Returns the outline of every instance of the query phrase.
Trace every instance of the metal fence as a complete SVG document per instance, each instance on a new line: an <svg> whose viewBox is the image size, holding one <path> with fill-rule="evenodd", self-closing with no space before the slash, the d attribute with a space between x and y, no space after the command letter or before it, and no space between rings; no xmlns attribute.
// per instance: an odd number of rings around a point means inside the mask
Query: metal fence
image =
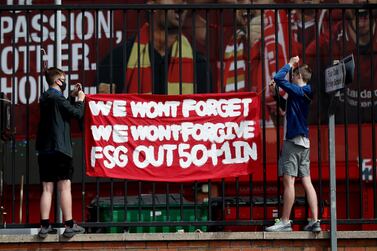
<svg viewBox="0 0 377 251"><path fill-rule="evenodd" d="M315 97L311 105L310 126L311 152L311 174L318 196L321 217L325 230L329 221L329 189L328 114L329 107L336 109L337 210L339 229L377 229L376 136L376 119L377 87L374 75L376 68L376 5L370 4L293 4L243 5L239 4L165 5L121 4L0 6L0 80L2 96L1 103L1 212L2 227L39 227L39 203L40 189L34 142L38 118L38 98L47 86L43 79L44 61L49 66L59 66L64 70L70 87L77 82L82 82L86 93L112 92L144 92L140 62L140 42L144 25L148 21L148 43L155 51L150 50L152 94L169 94L167 85L171 38L177 37L180 58L183 52L186 37L192 49L195 66L192 75L195 93L254 91L261 95L262 165L251 176L201 182L176 184L86 177L82 152L83 144L79 128L73 128L75 174L72 185L74 217L92 232L114 232L118 231L143 232L174 232L180 229L208 231L260 231L281 214L283 188L277 174L277 166L283 135L283 123L278 107L281 100L274 100L266 87L275 72L288 61L291 56L298 55L313 68L312 86L315 91ZM351 54L355 57L356 66L354 81L331 96L325 93L324 71L334 60L343 58ZM297 183L295 205L291 213L297 230L310 216L303 189ZM126 81L127 65L133 46L138 46L137 63L137 84L133 87ZM186 73L180 60L178 93L185 93L182 81ZM56 29L59 19L61 12L62 30ZM55 206L55 222L59 221L58 210Z"/></svg>

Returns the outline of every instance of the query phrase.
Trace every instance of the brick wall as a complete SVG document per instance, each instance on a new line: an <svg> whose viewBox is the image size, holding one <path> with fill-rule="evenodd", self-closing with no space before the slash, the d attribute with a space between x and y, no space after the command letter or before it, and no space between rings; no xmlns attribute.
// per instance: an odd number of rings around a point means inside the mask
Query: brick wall
<svg viewBox="0 0 377 251"><path fill-rule="evenodd" d="M330 240L269 240L259 241L233 240L231 241L163 241L141 242L137 241L125 242L75 242L53 243L36 243L4 244L0 244L0 250L116 250L139 251L210 251L214 250L223 251L261 251L266 250L273 251L278 250L311 251L330 250ZM377 239L365 239L361 240L340 240L338 243L338 251L368 251L377 250Z"/></svg>
<svg viewBox="0 0 377 251"><path fill-rule="evenodd" d="M78 235L70 239L65 239L59 235L50 235L43 241L32 235L24 236L12 236L0 235L0 250L116 250L139 251L210 251L214 250L223 251L261 251L265 250L274 251L274 250L315 251L330 250L330 241L328 232L323 232L319 235L303 232L281 233L274 233L272 234L261 232L243 233L214 233L196 234L192 233L176 234L88 234ZM377 250L377 231L358 231L356 232L338 232L338 250L343 251L368 251Z"/></svg>

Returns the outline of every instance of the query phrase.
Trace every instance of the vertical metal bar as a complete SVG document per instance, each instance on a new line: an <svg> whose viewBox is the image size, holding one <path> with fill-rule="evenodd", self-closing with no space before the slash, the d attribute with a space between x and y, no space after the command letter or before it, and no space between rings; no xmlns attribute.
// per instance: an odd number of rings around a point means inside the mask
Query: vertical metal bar
<svg viewBox="0 0 377 251"><path fill-rule="evenodd" d="M110 76L110 93L113 93L113 87L114 83L113 78L113 43L113 28L114 24L113 19L113 10L110 10L110 39L109 37L110 47L109 49L110 53L110 72L109 70ZM127 68L126 66L125 68Z"/></svg>
<svg viewBox="0 0 377 251"><path fill-rule="evenodd" d="M239 182L239 177L236 177L235 183L236 189L236 220L239 220L240 218L240 204L239 191L240 187Z"/></svg>
<svg viewBox="0 0 377 251"><path fill-rule="evenodd" d="M123 42L123 59L125 60L127 57L127 28L127 19L126 10L124 10L123 13L123 28L122 32ZM127 79L128 78L125 78L123 90L128 90L127 84L128 86ZM152 72L152 83L154 83L154 75ZM127 67L125 67L125 77L127 73ZM154 62L154 56L152 59L152 62ZM153 70L152 71L153 73Z"/></svg>
<svg viewBox="0 0 377 251"><path fill-rule="evenodd" d="M292 56L292 26L291 22L292 18L291 14L291 9L289 9L288 12L288 58L291 58ZM281 194L281 186L279 181L278 186L278 215L280 215L281 201L280 192ZM280 157L280 148L279 150L279 159ZM290 78L291 76L291 72L289 76ZM283 139L284 137L286 135L283 135ZM279 175L278 178L279 179L280 179ZM279 103L278 106L279 108Z"/></svg>
<svg viewBox="0 0 377 251"><path fill-rule="evenodd" d="M280 114L279 110L280 104L280 99L279 88L276 88L277 94L276 92L277 97L276 112L276 146L277 162L277 166L278 166L280 154ZM275 9L275 53L276 57L275 62L275 71L276 73L279 69L279 38L278 40L279 28L278 19L279 11ZM278 169L280 168L277 168L277 197L278 205L281 205L280 204L280 181ZM280 215L280 207L278 206L278 215ZM290 20L288 20L288 25L290 28ZM291 33L288 33L288 36L291 37Z"/></svg>
<svg viewBox="0 0 377 251"><path fill-rule="evenodd" d="M122 31L123 45L123 59L126 59L127 57L127 14L126 16L127 12L126 10L123 10L123 27ZM128 219L128 180L125 179L124 182L124 221L127 221ZM127 80L125 77L125 84L123 88L125 88L122 90L128 90L127 85ZM154 76L154 75L152 72L152 80ZM127 67L125 67L125 72L126 70L127 72ZM126 72L125 73L126 76Z"/></svg>
<svg viewBox="0 0 377 251"><path fill-rule="evenodd" d="M69 9L68 14L68 30L67 28L68 36L68 55L72 55L72 51L71 34L71 21L70 14L71 16L71 12ZM68 82L69 86L68 88L70 88L70 84L71 80L70 74L72 70L72 57L68 57L68 74L66 74L66 78L68 78ZM60 208L57 208L58 212L59 220L58 222L62 222L62 214ZM56 205L59 205L57 201Z"/></svg>
<svg viewBox="0 0 377 251"><path fill-rule="evenodd" d="M124 213L125 217L124 215L124 220L127 221L128 219L128 192L128 180L125 180L124 183Z"/></svg>
<svg viewBox="0 0 377 251"><path fill-rule="evenodd" d="M98 21L99 16L99 12L97 9L95 12L95 43L96 61L96 68L98 69L99 63L100 65L99 58L99 19ZM99 85L98 87L99 82L98 82L100 77L99 75L99 71L100 70L96 70L96 78L97 82L96 87L96 93L100 92L99 91ZM97 177L96 179L98 179Z"/></svg>
<svg viewBox="0 0 377 251"><path fill-rule="evenodd" d="M224 52L224 16L223 9L220 9L220 48L219 52L220 60L220 92L224 92Z"/></svg>
<svg viewBox="0 0 377 251"><path fill-rule="evenodd" d="M357 95L357 114L358 136L358 153L359 181L360 199L359 203L360 207L360 218L363 218L363 200L362 167L362 130L361 125L362 127L361 114L361 103L360 96L361 95ZM356 46L357 50L356 61L357 89L357 93L360 94L360 79L361 75L360 70L360 43L359 38L360 40L359 23L359 9L357 9L356 12Z"/></svg>
<svg viewBox="0 0 377 251"><path fill-rule="evenodd" d="M250 211L250 218L251 222L253 218L253 192L252 194L253 186L253 176L251 175L249 175L249 195Z"/></svg>
<svg viewBox="0 0 377 251"><path fill-rule="evenodd" d="M85 39L84 35L85 33L85 11L82 11L82 20L81 24L82 26L81 28L82 32L81 37L82 41L82 75L81 79L82 83L86 83L85 74ZM85 222L86 203L85 202L85 192L86 184L85 177L86 179L85 170L85 156L86 155L82 154L82 175L81 179L82 189L82 222ZM82 152L83 154L85 151L85 142L84 137L85 133L83 131L83 136L81 140ZM82 129L85 130L85 128ZM70 91L69 89L68 92Z"/></svg>
<svg viewBox="0 0 377 251"><path fill-rule="evenodd" d="M95 41L96 61L96 69L97 67L96 74L96 80L99 81L100 75L99 77L99 72L98 67L100 63L99 60L99 16L99 12L97 9L95 13L96 16L95 21L96 19L95 26ZM99 219L100 211L99 199L100 189L100 180L97 176L96 179L96 203L95 201L96 208L96 222L99 222L100 218ZM99 85L98 87L99 82L97 82L96 87L96 93L100 92L99 91ZM70 21L68 25L69 27L68 29L70 30ZM70 31L68 37L69 39L70 42Z"/></svg>
<svg viewBox="0 0 377 251"><path fill-rule="evenodd" d="M211 193L212 191L211 180L208 180L208 221L211 221L212 219L211 203L212 199Z"/></svg>
<svg viewBox="0 0 377 251"><path fill-rule="evenodd" d="M142 190L142 182L140 181L138 181L138 220L140 223L142 219L141 218L141 214L142 208L141 210L142 196L141 198Z"/></svg>
<svg viewBox="0 0 377 251"><path fill-rule="evenodd" d="M375 121L374 113L375 111L375 107L374 106L377 102L375 98L376 95L371 95L371 109L372 131L372 170L373 176L373 192L374 204L373 202L374 208L374 218L377 218L377 192L376 171L376 142ZM372 24L373 16L372 9L369 9L369 30L370 44L369 42L370 50L370 70L371 74L370 76L371 80L371 84L372 90L376 90L374 80L374 62L373 45L372 40L373 42L373 22Z"/></svg>
<svg viewBox="0 0 377 251"><path fill-rule="evenodd" d="M179 13L179 17L178 24L179 22L178 31L178 42L179 60L179 94L182 94L182 14L180 10Z"/></svg>
<svg viewBox="0 0 377 251"><path fill-rule="evenodd" d="M210 59L210 53L209 46L210 48L209 39L209 25L208 10L207 8L205 12L206 22L206 39L205 37L206 43L206 59L207 57L206 64L206 83L207 81L206 91L207 93L211 91L210 88L210 63L209 65Z"/></svg>
<svg viewBox="0 0 377 251"><path fill-rule="evenodd" d="M140 43L141 45L140 36L140 10L137 10L137 62L138 70L137 68L138 84L138 93L142 93L141 83L141 79L140 58L141 53L140 50Z"/></svg>
<svg viewBox="0 0 377 251"><path fill-rule="evenodd" d="M302 9L301 12L301 35L302 53L302 62L305 63L306 63L306 52L305 54L306 47L305 42L306 44L305 37L305 12L304 14L305 9ZM308 208L309 210L308 197L308 196L305 192L305 219L308 219L309 217Z"/></svg>
<svg viewBox="0 0 377 251"><path fill-rule="evenodd" d="M223 178L222 177L221 184L221 192L222 196L221 200L222 204L221 202L221 213L222 211L221 215L221 219L218 220L224 221L225 220L226 212L225 207L226 187L225 179Z"/></svg>
<svg viewBox="0 0 377 251"><path fill-rule="evenodd" d="M25 196L26 200L25 204L26 212L26 223L29 223L29 192L30 188L29 184L30 180L29 181L30 171L30 122L29 124L30 118L30 100L29 102L30 96L30 55L29 57L30 51L30 45L29 36L27 36L26 41L26 49L27 47L26 56L27 80L27 84L25 88L27 93L26 106L26 141L26 154L25 158L26 162L26 175L25 173L26 179L26 183ZM29 34L30 26L29 21L30 23L30 13L28 10L26 13L26 34Z"/></svg>
<svg viewBox="0 0 377 251"><path fill-rule="evenodd" d="M44 88L43 84L44 70L44 55L41 50L42 48L43 50L43 39L44 33L43 26L43 22L41 21L39 27L41 34L39 43L40 45L39 57L40 63L40 72L39 76L40 80L40 87L39 95L40 97L43 92ZM43 11L40 11L40 20L44 20L43 19Z"/></svg>
<svg viewBox="0 0 377 251"><path fill-rule="evenodd" d="M329 149L330 171L330 192L331 214L331 227L330 225L331 231L330 235L331 239L331 250L337 250L337 237L336 233L337 229L336 200L336 168L335 145L335 115L332 111L330 115L329 113Z"/></svg>
<svg viewBox="0 0 377 251"><path fill-rule="evenodd" d="M96 204L95 202L96 208L96 222L99 222L100 220L100 206L99 202L100 192L100 179L98 178L96 178Z"/></svg>
<svg viewBox="0 0 377 251"><path fill-rule="evenodd" d="M306 55L305 51L306 47L305 42L306 44L305 37L305 16L304 18L305 12L304 14L305 9L302 9L301 12L301 36L302 42L301 40L302 48L302 57L304 64L306 61Z"/></svg>
<svg viewBox="0 0 377 251"><path fill-rule="evenodd" d="M345 151L345 171L346 181L345 179L346 185L346 216L348 220L350 217L350 213L349 186L349 171L348 140L348 124L347 111L348 97L347 92L347 88L346 86L343 90L344 100L343 104L344 112L344 131L345 145L344 143ZM343 9L342 12L342 28L343 32L346 32L345 19L345 9ZM345 56L345 50L346 36L342 36L342 54L344 58Z"/></svg>
<svg viewBox="0 0 377 251"><path fill-rule="evenodd" d="M169 183L166 183L166 211L167 219L165 220L170 221L170 209L169 200L170 202L169 198L170 194Z"/></svg>
<svg viewBox="0 0 377 251"><path fill-rule="evenodd" d="M4 200L5 202L4 193L4 176L5 166L6 160L5 162L6 150L6 143L2 143L1 145L0 143L0 151L3 153L1 157L0 155L0 193L0 209L3 210L4 210ZM0 25L0 34L2 34L2 28ZM0 16L2 16L2 12L0 10ZM6 96L4 95L1 97L5 98ZM2 216L1 214L1 219L3 219L3 214ZM5 221L3 220L0 223L2 223ZM1 90L3 88L0 88L0 92ZM37 56L36 57L37 59Z"/></svg>
<svg viewBox="0 0 377 251"><path fill-rule="evenodd" d="M57 56L58 52L57 43L58 43L57 39L58 33L58 29L54 29L54 53L53 57L54 59L53 63L54 61L54 66L57 67L58 67L58 60ZM57 15L57 11L55 11L54 16L54 27L57 27L58 25ZM42 20L41 22L43 22Z"/></svg>
<svg viewBox="0 0 377 251"><path fill-rule="evenodd" d="M155 90L155 83L156 85L155 78L155 58L154 47L155 49L154 42L154 24L153 19L154 11L152 10L150 11L149 12L149 23L150 33L149 31L150 36L151 52L153 53L150 53L151 62L151 66L152 86L152 90Z"/></svg>
<svg viewBox="0 0 377 251"><path fill-rule="evenodd" d="M330 189L330 222L331 222L330 226L331 250L337 250L337 237L336 233L337 229L336 200L336 167L335 144L335 115L332 107L329 107L329 134L328 138L329 142L329 157ZM329 52L330 50L329 61L330 59L329 65L332 65L333 60L332 49L332 14L330 8L329 13ZM322 209L320 212L322 216ZM329 105L334 105L333 103ZM319 30L319 27L316 28Z"/></svg>
<svg viewBox="0 0 377 251"><path fill-rule="evenodd" d="M12 145L11 147L12 151L11 156L12 160L11 161L12 169L11 173L12 187L12 221L10 222L14 223L15 221L15 202L16 198L15 189L15 182L16 182L15 178L16 158L15 154L16 150L15 125L15 116L14 111L15 113L16 97L17 93L16 92L16 82L15 73L16 75L15 66L15 55L16 49L15 36L15 32L13 32L12 41L12 66L13 64L12 71L12 97L11 112L10 116L11 128L11 137ZM12 11L12 29L15 30L15 11Z"/></svg>
<svg viewBox="0 0 377 251"><path fill-rule="evenodd" d="M58 63L61 61L58 62L58 56L57 56L59 52L58 51L58 28L57 11L55 11L54 16L54 28L55 26L54 33L54 50L53 59L54 65L52 66L60 68L60 64L58 67ZM57 191L55 198L54 196L55 210L55 222L62 222L62 215L61 208L60 199L59 199L61 195L57 188L57 183L55 183L54 186L54 190Z"/></svg>
<svg viewBox="0 0 377 251"><path fill-rule="evenodd" d="M246 65L247 73L247 80L248 78L247 86L247 90L250 91L252 90L251 83L251 79L250 73L251 69L250 54L251 49L250 48L251 41L250 28L250 18L251 12L250 14L250 9L247 9L247 44L246 48L247 58L247 67Z"/></svg>
<svg viewBox="0 0 377 251"><path fill-rule="evenodd" d="M152 182L152 207L153 217L153 221L156 221L156 214L155 216L156 210L156 206L155 208L156 204L155 202L156 196L156 183L154 182Z"/></svg>
<svg viewBox="0 0 377 251"><path fill-rule="evenodd" d="M279 12L280 11L276 10L274 12L274 19L275 33L274 38L275 36L275 53L276 57L275 64L275 71L277 72L279 68L279 42L278 35L279 31L278 16ZM290 21L291 20L287 21L290 22ZM290 37L290 34L289 35Z"/></svg>
<svg viewBox="0 0 377 251"><path fill-rule="evenodd" d="M292 38L292 25L291 20L292 22L292 16L291 9L288 9L288 56L289 60L293 55L292 54L292 45L293 47ZM281 194L281 186L279 181L278 186L278 215L280 215L280 206L282 202L281 201L280 192ZM289 74L289 79L291 79L291 71ZM277 108L279 109L279 104L278 102ZM280 148L279 150L279 159L280 157ZM283 139L285 136L285 135L283 135ZM279 101L280 103L280 99L278 99ZM280 179L279 175L278 178L279 179ZM284 134L284 130L283 133Z"/></svg>
<svg viewBox="0 0 377 251"><path fill-rule="evenodd" d="M262 86L261 85L262 91L262 139L263 145L262 149L263 155L263 203L264 210L263 212L264 218L265 221L266 219L267 213L266 202L267 190L267 186L266 181L267 183L266 166L266 128L265 117L266 119L265 106L266 102L265 95L265 87L264 89L266 79L265 76L266 72L264 67L262 67ZM261 13L261 55L262 63L261 61L262 66L265 64L265 44L264 37L265 39L264 30L265 25L264 22L264 11L262 8Z"/></svg>
<svg viewBox="0 0 377 251"><path fill-rule="evenodd" d="M56 55L55 53L56 58L56 62L55 66L59 68L62 68L62 39L61 35L62 31L62 20L61 9L60 9L56 11L55 15L55 19L56 25L54 26L55 28L55 33L56 51ZM55 5L57 5L61 6L61 0L55 0ZM66 91L69 93L69 90Z"/></svg>
<svg viewBox="0 0 377 251"><path fill-rule="evenodd" d="M332 47L333 49L332 40L332 30L331 28L333 24L332 15L332 9L329 9L329 53L330 51L329 58L329 65L332 65L333 61L333 54Z"/></svg>
<svg viewBox="0 0 377 251"><path fill-rule="evenodd" d="M67 17L68 23L67 35L68 39L68 55L72 55L72 40L74 39L71 39L72 32L71 27L71 10L68 10L68 19ZM68 73L66 77L68 77L68 83L71 83L71 79L72 65L71 57L70 57L68 62Z"/></svg>
<svg viewBox="0 0 377 251"><path fill-rule="evenodd" d="M165 94L168 94L168 59L169 55L168 40L168 28L166 24L165 27L165 38L164 45L165 51L164 64L165 88ZM165 9L164 11L165 13L165 24L168 23L168 10Z"/></svg>
<svg viewBox="0 0 377 251"><path fill-rule="evenodd" d="M182 182L180 185L180 221L184 221L184 215L183 200L184 186Z"/></svg>
<svg viewBox="0 0 377 251"><path fill-rule="evenodd" d="M114 218L114 183L112 177L110 180L110 206L111 218L111 222L113 222Z"/></svg>
<svg viewBox="0 0 377 251"><path fill-rule="evenodd" d="M291 22L292 16L291 9L289 9L288 12L288 35L289 33L288 38L288 58L292 57L292 29L291 25L292 26Z"/></svg>
<svg viewBox="0 0 377 251"><path fill-rule="evenodd" d="M234 78L235 92L238 92L238 75L237 60L238 62L237 53L238 46L237 35L237 29L236 12L238 10L234 9L233 10L233 35L234 45L233 43L234 49L234 55L233 53L234 59Z"/></svg>
<svg viewBox="0 0 377 251"><path fill-rule="evenodd" d="M315 32L316 50L316 59L317 77L316 75L317 80L317 84L316 89L318 90L317 93L318 98L317 99L317 139L318 145L317 143L318 162L318 166L319 188L319 193L318 198L320 203L319 204L319 216L323 215L322 214L323 209L322 200L323 196L322 169L322 158L321 151L322 147L321 138L321 91L321 84L319 80L321 79L320 66L321 66L320 61L319 33L318 20L318 11L316 8L315 13L315 26L316 34Z"/></svg>
<svg viewBox="0 0 377 251"><path fill-rule="evenodd" d="M196 93L198 92L197 77L196 66L195 68L196 62L196 11L194 8L192 11L192 22L193 32L192 36L193 36L192 42L193 54L193 60L194 64L193 71L193 77L194 89L194 93Z"/></svg>
<svg viewBox="0 0 377 251"><path fill-rule="evenodd" d="M196 222L198 219L197 204L198 204L197 201L197 197L198 183L196 180L194 183L194 217Z"/></svg>
<svg viewBox="0 0 377 251"><path fill-rule="evenodd" d="M113 93L113 83L114 85L113 77L114 79L113 72L113 46L114 20L113 22L114 15L113 10L110 10L110 39L109 37L110 45L110 93ZM110 182L110 213L111 223L113 220L114 216L113 211L114 213L114 200L113 196L114 192L113 189L114 183L113 185L113 180L111 177Z"/></svg>

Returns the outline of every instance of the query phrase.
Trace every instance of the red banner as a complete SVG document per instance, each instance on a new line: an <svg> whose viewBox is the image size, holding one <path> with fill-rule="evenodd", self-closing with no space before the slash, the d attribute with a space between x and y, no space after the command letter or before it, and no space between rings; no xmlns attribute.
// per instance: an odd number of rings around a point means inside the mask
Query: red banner
<svg viewBox="0 0 377 251"><path fill-rule="evenodd" d="M118 94L87 95L86 100L85 127L85 139L86 171L89 176L142 180L178 182L233 177L250 174L259 166L260 131L259 124L259 97L254 93L231 93L229 94L178 95L178 96Z"/></svg>

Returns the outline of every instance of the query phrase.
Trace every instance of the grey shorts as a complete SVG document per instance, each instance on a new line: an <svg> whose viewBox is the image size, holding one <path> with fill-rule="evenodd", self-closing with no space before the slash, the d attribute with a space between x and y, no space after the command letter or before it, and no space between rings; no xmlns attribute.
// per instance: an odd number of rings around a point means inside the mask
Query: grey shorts
<svg viewBox="0 0 377 251"><path fill-rule="evenodd" d="M279 176L288 175L294 177L303 177L310 176L310 149L302 146L297 145L290 141L285 140L283 145L282 152L279 161Z"/></svg>

